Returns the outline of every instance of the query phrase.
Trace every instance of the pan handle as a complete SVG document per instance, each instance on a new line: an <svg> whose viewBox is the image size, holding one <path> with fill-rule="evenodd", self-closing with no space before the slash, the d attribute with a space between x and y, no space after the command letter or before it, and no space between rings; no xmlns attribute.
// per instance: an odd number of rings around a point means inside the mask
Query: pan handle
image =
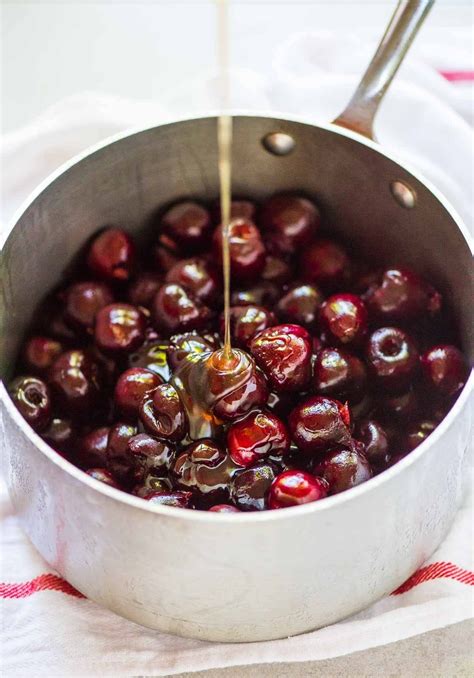
<svg viewBox="0 0 474 678"><path fill-rule="evenodd" d="M352 130L374 141L373 122L381 101L404 58L417 32L427 15L435 0L400 0L383 37L369 65L352 97L344 111L332 122L337 125Z"/></svg>

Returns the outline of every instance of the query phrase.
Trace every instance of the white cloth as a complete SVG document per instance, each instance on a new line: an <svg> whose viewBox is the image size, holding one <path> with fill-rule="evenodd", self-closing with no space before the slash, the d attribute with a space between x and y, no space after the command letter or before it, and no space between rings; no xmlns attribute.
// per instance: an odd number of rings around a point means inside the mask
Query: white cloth
<svg viewBox="0 0 474 678"><path fill-rule="evenodd" d="M391 642L467 619L473 614L472 586L474 582L472 555L472 487L467 490L464 503L446 540L429 561L433 564L418 579L431 578L398 595L389 596L359 614L329 627L289 639L252 644L226 645L183 639L145 629L125 620L87 600L70 595L61 590L33 591L34 585L15 587L51 571L20 530L3 486L0 490L1 550L2 666L5 677L16 676L168 675L179 672L254 663L303 661L329 658ZM51 109L33 123L4 137L2 153L3 173L1 222L5 236L10 218L28 193L58 165L89 145L120 130L180 115L217 107L215 80L210 76L191 89L184 85L164 98L160 106L90 93L70 98ZM378 139L425 174L448 197L469 224L472 217L472 130L454 109L464 110L453 86L444 80L426 63L409 58L383 105L377 123ZM327 35L302 34L291 37L275 54L271 77L242 71L233 73L234 105L249 110L290 112L318 122L331 120L344 106L368 57L362 41L338 35L336 44L350 44L350 49L337 50L335 39Z"/></svg>

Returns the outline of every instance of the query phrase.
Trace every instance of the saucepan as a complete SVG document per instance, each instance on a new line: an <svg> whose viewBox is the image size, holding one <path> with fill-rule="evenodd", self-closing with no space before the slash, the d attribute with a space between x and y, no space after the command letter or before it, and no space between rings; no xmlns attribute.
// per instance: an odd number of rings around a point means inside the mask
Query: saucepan
<svg viewBox="0 0 474 678"><path fill-rule="evenodd" d="M165 632L215 641L253 641L290 636L335 622L365 607L402 584L437 547L448 530L460 501L469 430L468 414L472 377L448 415L430 437L402 461L363 485L313 504L263 513L219 514L156 506L97 482L58 455L27 425L1 386L6 475L13 505L26 533L47 562L88 598L133 621ZM332 228L355 248L372 254L382 263L396 261L411 266L437 284L456 315L465 353L473 355L470 284L471 251L466 230L450 205L431 185L373 142L372 123L376 110L414 35L432 3L427 0L401 2L362 81L347 109L333 124L316 125L297 120L235 114L233 191L259 199L279 190L299 190L314 197ZM137 234L158 205L187 195L213 199L218 193L215 116L179 121L116 136L71 161L47 180L30 198L15 223L3 249L1 374L8 381L21 338L44 291L52 287L69 260L92 233L105 224L118 224Z"/></svg>

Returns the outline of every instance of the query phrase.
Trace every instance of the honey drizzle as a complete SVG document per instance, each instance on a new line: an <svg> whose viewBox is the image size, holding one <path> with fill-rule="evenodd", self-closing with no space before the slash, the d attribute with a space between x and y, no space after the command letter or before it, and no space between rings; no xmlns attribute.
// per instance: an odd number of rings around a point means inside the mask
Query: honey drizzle
<svg viewBox="0 0 474 678"><path fill-rule="evenodd" d="M229 235L231 216L232 146L232 129L233 125L232 116L225 113L229 106L229 55L228 4L227 0L218 0L218 52L219 76L222 112L219 116L217 129L219 178L222 232L222 253L224 300L224 341L223 356L224 360L230 361L232 353L230 330L230 268Z"/></svg>

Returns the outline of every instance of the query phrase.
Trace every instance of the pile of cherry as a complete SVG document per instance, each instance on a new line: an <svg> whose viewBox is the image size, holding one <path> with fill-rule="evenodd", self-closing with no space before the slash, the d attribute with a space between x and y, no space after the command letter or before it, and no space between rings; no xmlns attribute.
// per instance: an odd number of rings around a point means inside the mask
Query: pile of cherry
<svg viewBox="0 0 474 678"><path fill-rule="evenodd" d="M248 511L281 508L314 501L358 485L392 465L426 439L449 410L467 379L468 365L455 343L456 334L438 291L412 271L397 267L380 270L375 260L355 261L340 242L323 234L319 210L311 200L295 195L275 195L259 207L247 200L233 201L230 246L232 284L231 325L233 346L248 352L255 363L245 382L220 401L218 434L211 439L190 440L188 414L172 381L174 372L192 355L220 349L223 337L221 252L222 240L218 204L208 208L193 201L183 201L162 211L155 224L155 241L140 262L130 235L117 228L104 228L88 245L75 272L47 297L24 345L17 371L9 392L21 414L52 448L97 480L158 504L216 511Z"/></svg>

